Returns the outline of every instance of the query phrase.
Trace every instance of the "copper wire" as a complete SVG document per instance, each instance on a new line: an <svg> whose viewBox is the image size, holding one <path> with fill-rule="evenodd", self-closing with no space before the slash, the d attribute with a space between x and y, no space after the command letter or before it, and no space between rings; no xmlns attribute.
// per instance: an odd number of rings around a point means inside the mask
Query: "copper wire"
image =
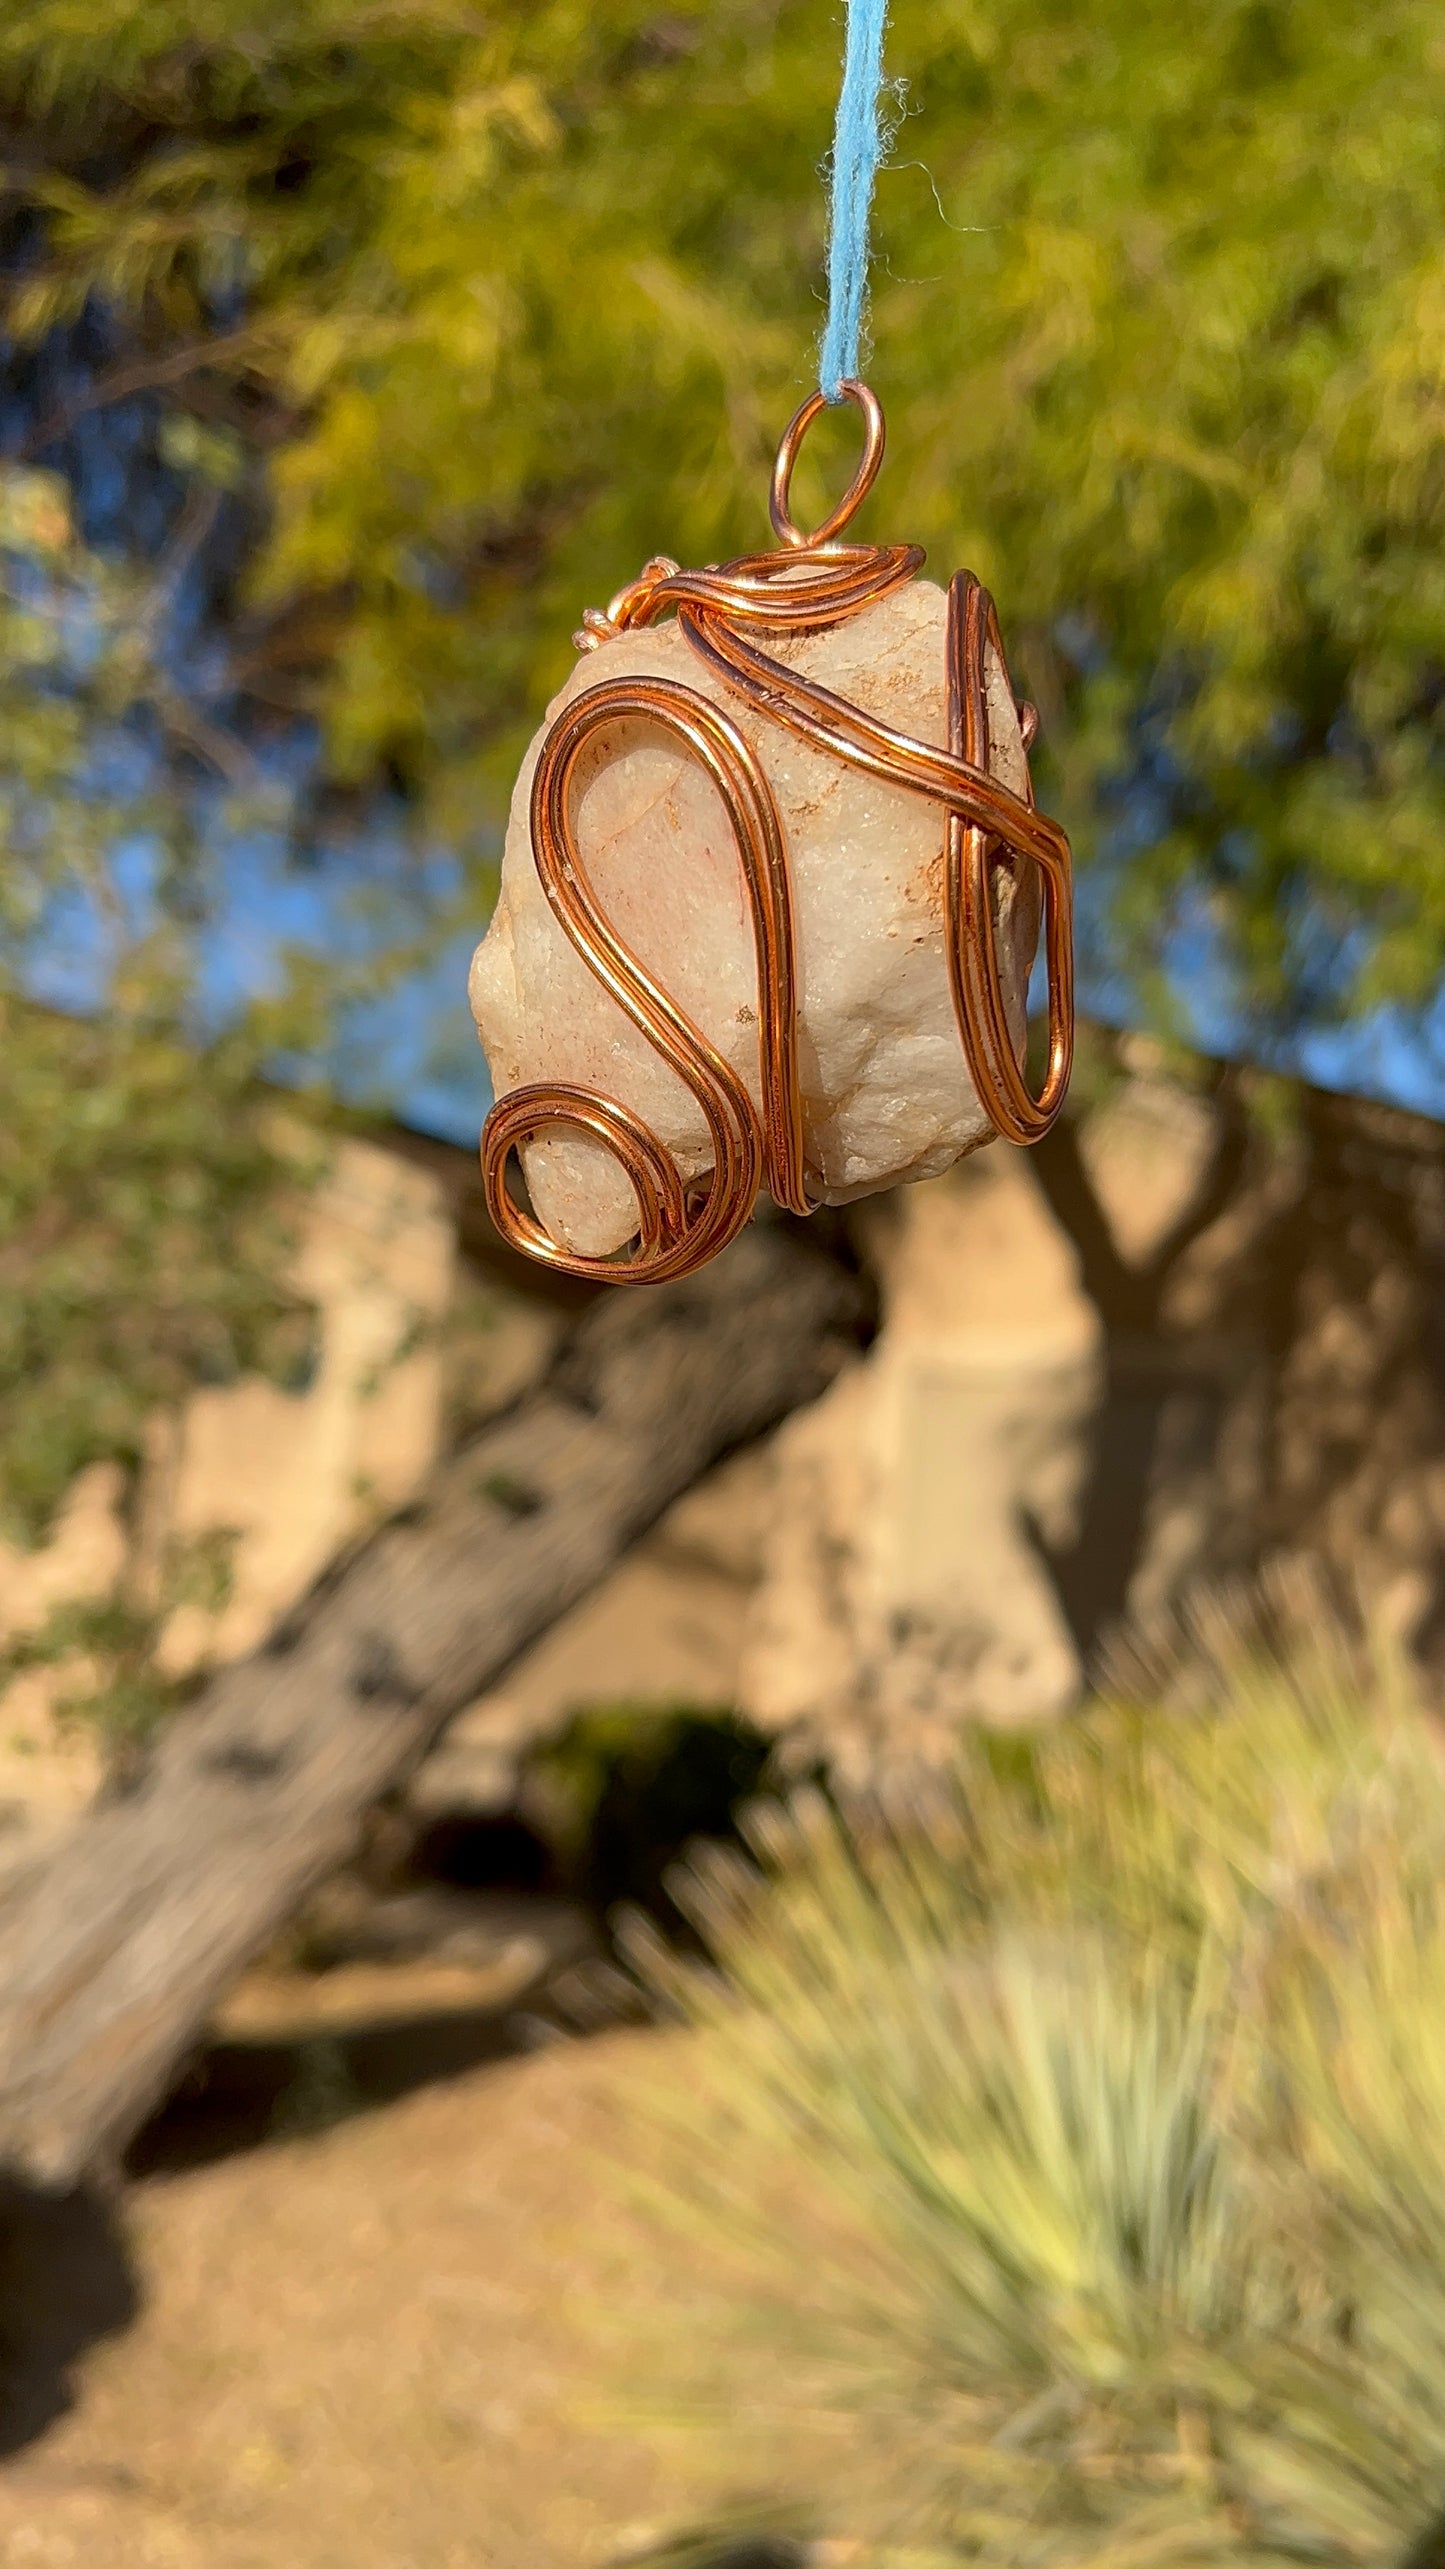
<svg viewBox="0 0 1445 2569"><path fill-rule="evenodd" d="M546 737L533 780L529 825L539 880L562 930L599 982L694 1095L712 1143L712 1171L686 1188L670 1153L622 1102L559 1081L516 1088L493 1108L481 1137L487 1207L503 1236L535 1259L580 1278L653 1283L690 1273L728 1243L750 1218L761 1185L788 1211L809 1213L798 1061L796 944L785 832L772 789L743 731L713 700L669 678L605 678L562 709ZM837 540L870 489L884 456L882 407L864 384L842 387L864 418L864 455L841 502L812 534L796 527L788 503L799 448L825 403L817 392L796 411L777 452L769 508L780 550L693 572L659 556L600 613L589 609L575 643L584 651L673 613L692 650L751 708L839 758L939 804L946 814L946 953L954 1009L974 1089L996 1132L1022 1145L1038 1140L1057 1116L1069 1081L1073 1035L1071 868L1065 834L1036 809L1030 781L1019 797L991 773L985 654L991 647L1008 679L997 618L988 592L966 571L949 584L946 634L948 749L937 748L896 730L767 654L755 637L827 630L876 604L912 579L925 559L920 547L848 545ZM670 734L700 763L717 789L733 832L749 902L758 970L761 1115L741 1078L621 938L598 903L571 825L571 788L579 757L599 731L640 718ZM590 1134L613 1152L637 1195L639 1226L628 1250L592 1257L563 1248L511 1194L509 1156L520 1143L559 1125ZM1039 869L1048 993L1048 1058L1040 1094L1031 1093L1008 1020L995 932L994 873L1027 861ZM1019 706L1025 754L1037 725L1033 707Z"/></svg>

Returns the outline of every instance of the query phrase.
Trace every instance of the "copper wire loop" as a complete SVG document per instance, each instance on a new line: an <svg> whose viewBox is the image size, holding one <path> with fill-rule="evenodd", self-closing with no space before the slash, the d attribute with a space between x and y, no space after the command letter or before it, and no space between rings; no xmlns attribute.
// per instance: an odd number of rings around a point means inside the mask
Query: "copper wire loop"
<svg viewBox="0 0 1445 2569"><path fill-rule="evenodd" d="M517 1088L492 1108L481 1141L487 1207L504 1238L537 1260L581 1278L655 1283L696 1270L747 1223L763 1183L781 1207L809 1212L797 1043L797 962L786 838L775 798L750 743L724 709L670 678L606 679L565 706L546 737L531 788L531 839L540 882L562 930L599 982L694 1095L712 1141L713 1169L688 1188L657 1137L621 1102L560 1082ZM659 556L600 613L589 609L575 643L583 651L673 613L690 646L744 702L812 744L941 806L946 815L946 954L954 1008L973 1085L996 1132L1021 1145L1038 1141L1059 1112L1069 1081L1073 1039L1072 889L1068 843L1060 828L992 775L985 673L989 646L1007 671L993 600L969 572L958 573L949 586L946 636L948 749L937 748L897 731L767 654L756 637L827 630L876 604L914 578L925 557L918 546L864 546L836 541L875 481L886 439L881 405L864 384L842 388L864 419L864 456L842 501L813 533L800 532L790 513L791 478L803 437L825 406L820 392L800 406L778 447L769 512L782 549L695 572ZM671 734L707 771L728 815L748 895L758 972L761 1117L738 1074L612 927L596 898L571 824L571 786L581 752L600 730L640 718ZM507 1180L512 1150L559 1125L592 1135L614 1154L638 1197L639 1227L628 1249L612 1257L567 1251L515 1200ZM1039 869L1048 993L1047 1063L1040 1094L1031 1093L1009 1024L997 946L993 875L1027 860ZM1025 753L1037 727L1033 707L1019 707Z"/></svg>

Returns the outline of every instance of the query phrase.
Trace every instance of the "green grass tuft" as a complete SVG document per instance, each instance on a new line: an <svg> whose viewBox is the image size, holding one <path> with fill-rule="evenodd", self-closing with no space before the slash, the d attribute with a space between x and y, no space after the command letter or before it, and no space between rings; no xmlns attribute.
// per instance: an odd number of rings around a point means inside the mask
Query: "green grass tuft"
<svg viewBox="0 0 1445 2569"><path fill-rule="evenodd" d="M1274 1654L1216 1645L1184 1710L1117 1705L1002 1754L980 1738L930 1808L835 1810L819 1796L758 1814L755 1870L721 1853L697 1857L683 1891L716 1966L699 1971L639 1931L639 1962L684 2021L637 2115L632 2183L644 2219L687 2234L695 2297L669 2344L657 2415L695 2445L715 2490L767 2491L867 2569L1019 2569L1403 2560L1445 2506L1445 1773L1435 1729L1385 1662L1363 1667L1326 1635Z"/></svg>

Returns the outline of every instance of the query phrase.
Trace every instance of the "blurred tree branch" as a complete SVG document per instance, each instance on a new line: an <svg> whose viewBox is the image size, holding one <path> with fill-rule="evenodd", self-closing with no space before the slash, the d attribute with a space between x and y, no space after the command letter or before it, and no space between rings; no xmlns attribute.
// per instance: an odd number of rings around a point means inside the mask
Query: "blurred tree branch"
<svg viewBox="0 0 1445 2569"><path fill-rule="evenodd" d="M523 1645L582 1595L653 1518L716 1458L822 1388L860 1317L859 1291L840 1265L776 1224L749 1232L698 1278L642 1296L609 1294L585 1318L544 1390L463 1447L414 1506L326 1579L257 1656L214 1677L199 1703L162 1733L146 1766L10 1891L0 1917L0 2165L32 2182L61 2186L123 2148L232 1978L351 1847L366 1812Z"/></svg>

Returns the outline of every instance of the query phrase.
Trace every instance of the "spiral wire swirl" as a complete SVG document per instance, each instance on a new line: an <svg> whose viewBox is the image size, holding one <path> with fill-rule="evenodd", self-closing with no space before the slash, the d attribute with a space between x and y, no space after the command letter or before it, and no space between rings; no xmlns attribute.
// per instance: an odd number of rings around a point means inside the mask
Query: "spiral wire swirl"
<svg viewBox="0 0 1445 2569"><path fill-rule="evenodd" d="M799 1215L813 1210L806 1183L798 1054L796 941L785 833L775 797L750 743L727 710L677 680L635 676L600 681L564 707L548 731L533 779L529 826L539 881L563 932L599 982L693 1095L711 1140L712 1170L689 1188L657 1136L622 1102L560 1081L519 1086L494 1105L481 1138L487 1208L503 1237L538 1262L580 1278L630 1283L666 1281L696 1270L745 1226L764 1183L777 1204ZM575 643L584 652L672 613L689 645L745 704L818 748L939 805L946 815L946 958L959 1033L978 1098L998 1134L1023 1145L1038 1141L1056 1117L1068 1086L1073 1046L1072 895L1069 844L1059 827L991 774L985 655L1007 670L993 601L969 572L949 584L946 635L948 748L937 748L896 730L769 655L757 637L828 630L878 603L912 580L925 559L918 546L866 546L837 540L874 482L885 449L882 410L868 386L850 380L842 389L864 418L865 452L846 494L819 528L804 534L790 516L791 478L803 437L825 405L817 392L795 414L778 449L769 509L780 550L693 572L659 556L600 613L589 609ZM669 734L700 764L721 796L743 871L757 963L761 1117L743 1080L611 925L590 882L571 819L572 786L582 753L606 729L641 719ZM640 1222L630 1247L619 1255L591 1256L558 1244L511 1193L510 1155L521 1143L558 1126L589 1134L610 1149L635 1190ZM1038 1096L1031 1091L1010 1029L996 939L993 875L1027 860L1039 870L1048 989L1047 1066ZM1026 704L1018 709L1026 752L1038 719Z"/></svg>

